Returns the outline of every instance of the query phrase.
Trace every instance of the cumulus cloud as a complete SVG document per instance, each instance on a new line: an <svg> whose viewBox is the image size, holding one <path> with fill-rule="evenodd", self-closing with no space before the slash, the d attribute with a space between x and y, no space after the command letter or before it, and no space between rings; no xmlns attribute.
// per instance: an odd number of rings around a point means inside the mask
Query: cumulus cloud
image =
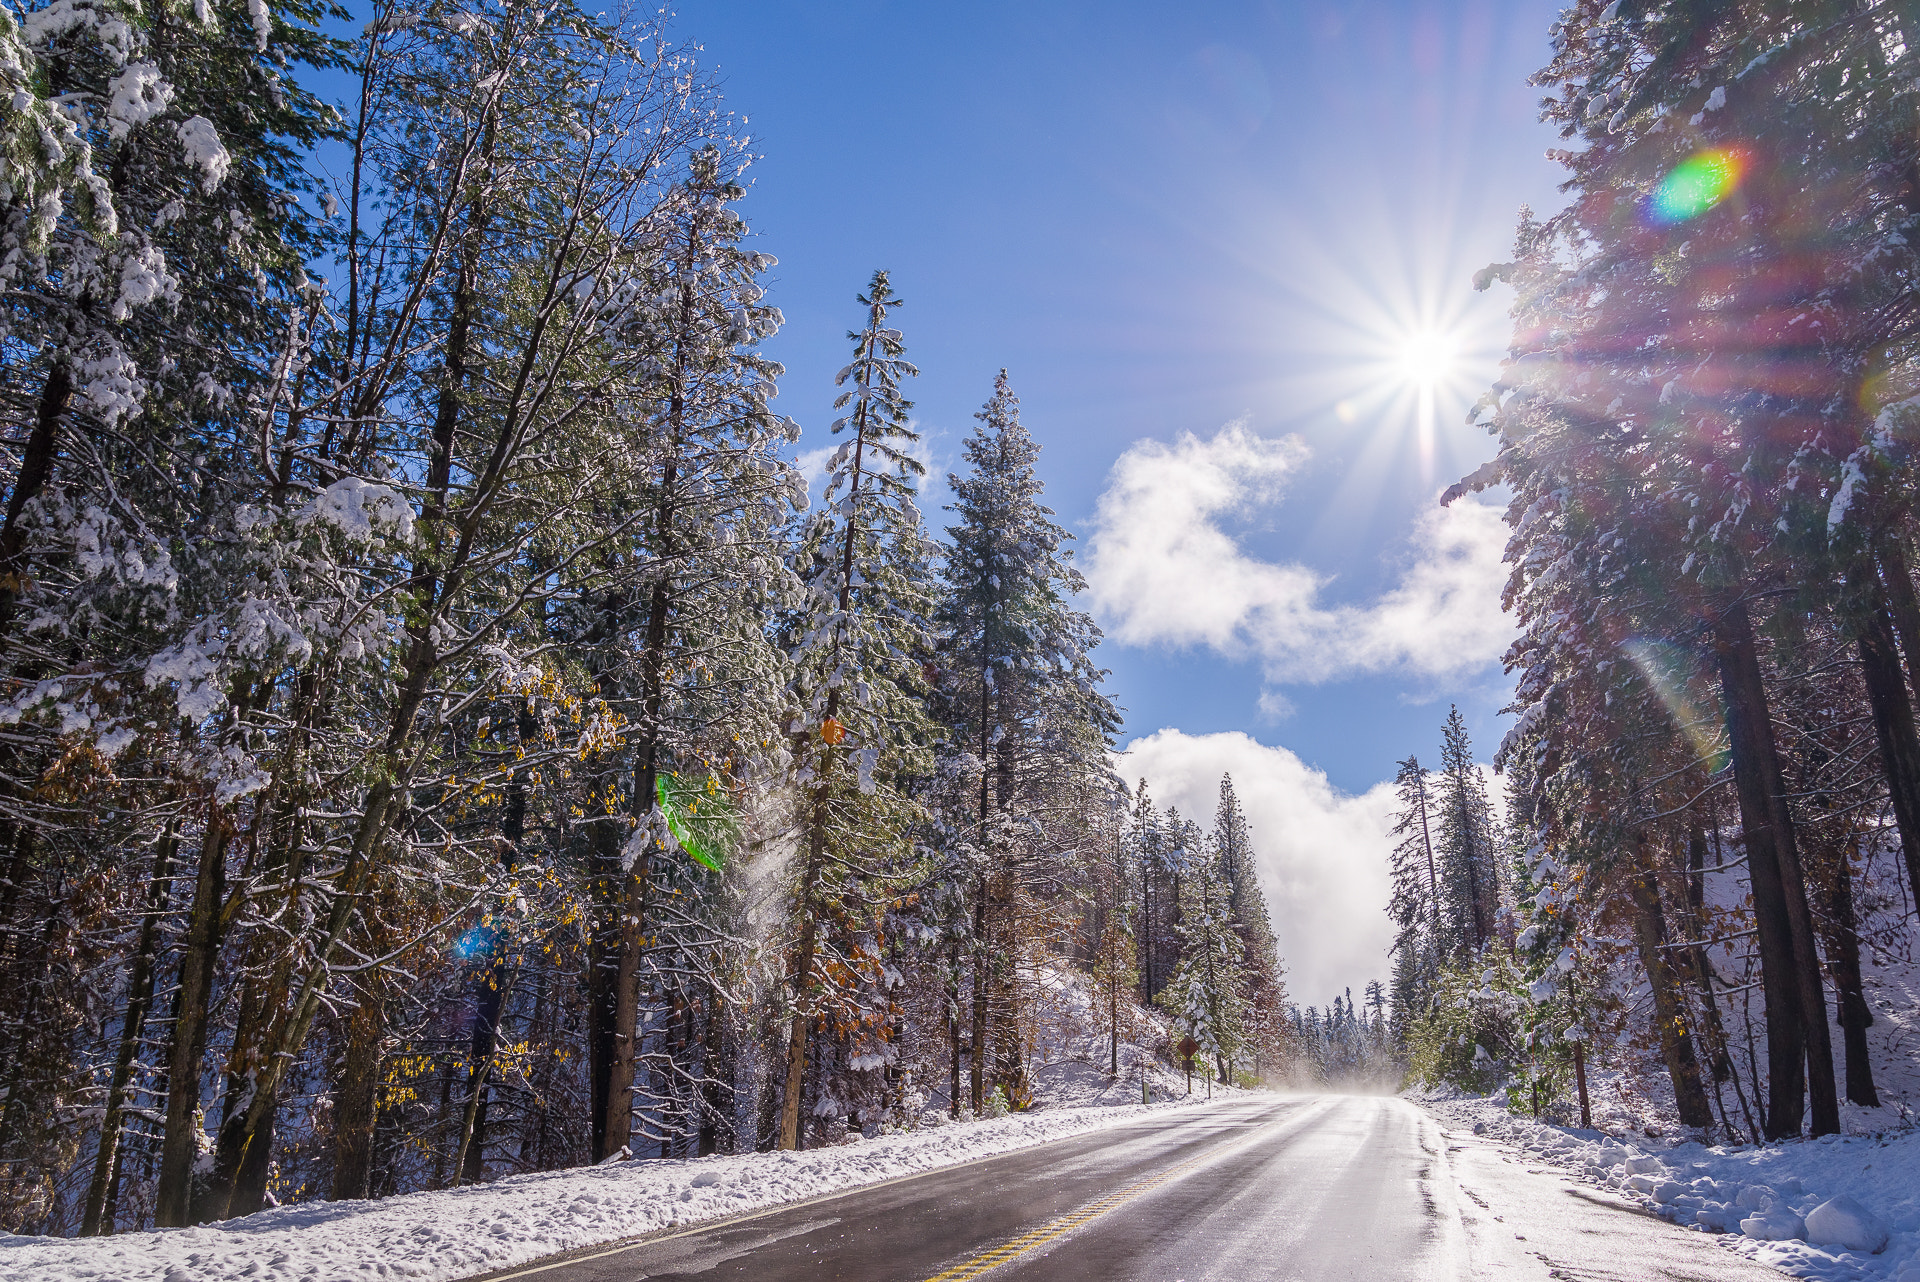
<svg viewBox="0 0 1920 1282"><path fill-rule="evenodd" d="M1128 744L1116 766L1129 782L1144 778L1158 807L1176 806L1183 816L1211 827L1222 774L1230 774L1251 826L1261 879L1294 1000L1322 1007L1346 986L1360 996L1368 979L1389 979L1390 922L1387 916L1393 799L1391 785L1383 781L1357 797L1340 791L1320 772L1283 747L1269 747L1240 732L1189 735L1176 729L1164 729Z"/></svg>
<svg viewBox="0 0 1920 1282"><path fill-rule="evenodd" d="M1429 677L1463 673L1498 658L1514 631L1499 607L1505 530L1495 509L1468 500L1426 510L1416 520L1407 564L1395 586L1371 602L1331 605L1321 599L1329 578L1306 566L1269 562L1247 555L1222 522L1274 505L1309 453L1299 437L1263 438L1236 422L1206 441L1187 433L1172 443L1139 441L1118 458L1099 504L1085 562L1094 602L1110 635L1125 643L1209 647L1231 658L1258 658L1270 683L1312 683L1392 669Z"/></svg>

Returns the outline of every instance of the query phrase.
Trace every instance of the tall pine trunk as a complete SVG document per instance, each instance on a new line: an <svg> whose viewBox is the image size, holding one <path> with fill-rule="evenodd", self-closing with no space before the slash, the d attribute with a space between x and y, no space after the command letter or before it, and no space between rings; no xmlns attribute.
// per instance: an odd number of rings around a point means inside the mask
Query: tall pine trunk
<svg viewBox="0 0 1920 1282"><path fill-rule="evenodd" d="M359 1003L345 1021L345 1047L334 1107L334 1167L330 1194L331 1200L355 1200L369 1197L378 1104L378 1087L386 1027L384 1000L371 980L360 995Z"/></svg>
<svg viewBox="0 0 1920 1282"><path fill-rule="evenodd" d="M0 528L0 635L4 635L9 628L17 602L27 583L27 568L24 560L25 532L20 521L26 504L43 493L58 451L59 426L71 403L73 391L70 368L64 359L57 359L48 373L16 479L8 500L4 523Z"/></svg>
<svg viewBox="0 0 1920 1282"><path fill-rule="evenodd" d="M113 1233L112 1208L118 1183L122 1145L121 1131L128 1085L152 1000L159 920L170 896L172 863L177 847L177 827L170 823L158 846L148 891L147 902L129 975L127 1004L123 1014L121 1036L104 1108L93 1174L85 1203L81 1237Z"/></svg>
<svg viewBox="0 0 1920 1282"><path fill-rule="evenodd" d="M1876 549L1891 624L1897 635L1903 652L1910 698L1920 704L1920 596L1917 596L1903 544L1897 536L1887 535L1880 540Z"/></svg>
<svg viewBox="0 0 1920 1282"><path fill-rule="evenodd" d="M207 825L200 852L175 1003L175 1011L169 1046L167 1106L156 1192L155 1219L156 1227L184 1227L192 1223L193 1172L199 1153L201 1068L207 1042L209 1010L215 966L221 946L223 901L225 897L225 859L232 832L218 806L209 802Z"/></svg>
<svg viewBox="0 0 1920 1282"><path fill-rule="evenodd" d="M464 1184L478 1181L483 1173L490 1091L489 1083L501 1016L510 979L506 932L499 929L490 943L488 965L480 981L470 1045L468 1120L462 1131L461 1156L455 1178ZM500 868L503 878L510 877L516 866L520 844L523 839L528 800L525 774L517 769L509 786L507 807L501 830ZM532 737L535 728L530 713L523 708L519 718L518 739L523 745Z"/></svg>
<svg viewBox="0 0 1920 1282"><path fill-rule="evenodd" d="M1893 628L1875 590L1856 621L1858 651L1878 746L1882 774L1886 782L1908 880L1915 902L1920 904L1920 733L1916 733L1912 704L1896 651ZM1864 588L1876 586L1870 576L1856 576Z"/></svg>
<svg viewBox="0 0 1920 1282"><path fill-rule="evenodd" d="M1704 1129L1712 1127L1713 1117L1703 1085L1691 1034L1686 1025L1673 973L1668 961L1665 916L1645 834L1637 833L1633 843L1636 862L1628 881L1635 910L1635 939L1651 991L1657 1032L1673 1088L1680 1121L1686 1126Z"/></svg>
<svg viewBox="0 0 1920 1282"><path fill-rule="evenodd" d="M1838 1132L1838 1102L1819 963L1804 882L1754 636L1745 603L1735 603L1717 621L1715 639L1736 786L1749 861L1767 1014L1769 1097L1765 1127L1769 1139L1798 1134L1809 1093L1814 1134Z"/></svg>
<svg viewBox="0 0 1920 1282"><path fill-rule="evenodd" d="M1687 937L1692 942L1686 953L1704 1013L1703 1034L1714 1083L1726 1082L1733 1077L1733 1063L1714 985L1714 972L1705 941L1706 925L1704 872L1708 850L1706 831L1696 818L1689 825L1687 851Z"/></svg>
<svg viewBox="0 0 1920 1282"><path fill-rule="evenodd" d="M1848 1100L1858 1105L1877 1108L1879 1101L1871 1070L1866 1030L1875 1020L1864 993L1851 872L1847 850L1836 850L1828 871L1828 957L1838 1000L1838 1021L1842 1029L1845 1058L1845 1084Z"/></svg>

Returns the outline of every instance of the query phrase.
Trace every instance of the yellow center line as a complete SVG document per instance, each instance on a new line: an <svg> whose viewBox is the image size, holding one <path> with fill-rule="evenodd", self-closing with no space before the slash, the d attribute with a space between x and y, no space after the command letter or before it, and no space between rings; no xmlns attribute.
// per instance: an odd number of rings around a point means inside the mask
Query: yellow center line
<svg viewBox="0 0 1920 1282"><path fill-rule="evenodd" d="M1096 1201L1011 1239L964 1262L930 1277L924 1282L966 1282L1032 1251L1149 1192L1193 1167L1219 1155L1209 1152L1137 1181Z"/></svg>

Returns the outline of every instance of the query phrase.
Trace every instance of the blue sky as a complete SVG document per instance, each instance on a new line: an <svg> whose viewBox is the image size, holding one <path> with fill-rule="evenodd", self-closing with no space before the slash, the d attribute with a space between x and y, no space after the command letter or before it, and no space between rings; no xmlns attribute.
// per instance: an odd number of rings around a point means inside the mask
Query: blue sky
<svg viewBox="0 0 1920 1282"><path fill-rule="evenodd" d="M1276 849L1268 890L1283 918L1328 877L1351 890L1351 913L1377 915L1381 782L1408 751L1433 756L1448 701L1459 701L1486 756L1497 742L1507 684L1490 656L1496 526L1448 527L1432 508L1437 490L1490 455L1491 441L1461 419L1496 371L1507 299L1471 292L1473 270L1506 254L1518 206L1555 207L1557 175L1526 77L1545 60L1553 5L1519 0L1448 3L967 3L686 0L677 28L704 47L762 154L744 211L779 264L771 288L788 321L770 353L787 365L780 407L804 424L803 450L823 443L857 290L883 266L908 304L897 317L923 375L911 390L936 468L944 471L1003 364L1039 441L1051 499L1093 563L1113 692L1127 710L1127 740L1173 728L1123 769L1155 768L1155 793L1205 810L1219 767L1233 768ZM1333 983L1361 983L1381 931L1369 924L1361 953L1336 959L1302 922L1295 971L1303 1002ZM1435 382L1416 382L1401 357L1409 341L1438 350Z"/></svg>

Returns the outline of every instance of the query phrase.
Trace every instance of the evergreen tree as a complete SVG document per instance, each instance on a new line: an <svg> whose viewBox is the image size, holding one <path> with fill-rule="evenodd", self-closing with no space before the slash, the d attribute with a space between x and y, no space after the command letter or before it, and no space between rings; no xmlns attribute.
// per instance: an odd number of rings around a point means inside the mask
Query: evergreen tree
<svg viewBox="0 0 1920 1282"><path fill-rule="evenodd" d="M922 657L930 652L928 613L933 603L928 558L912 482L924 469L907 451L920 438L911 429L900 382L918 372L904 359L902 334L886 320L901 303L884 271L876 271L858 302L867 310L864 328L849 333L855 357L839 376L838 408L851 410L833 426L847 437L831 460L823 511L805 536L806 600L794 654L793 710L789 724L802 841L793 899L794 935L788 981L791 1009L778 1142L782 1149L799 1148L809 1046L818 1030L856 1048L842 1063L885 1064L891 1023L882 933L892 900L914 875L923 810L911 796L907 781L928 774L927 745L933 731L920 698ZM820 1099L819 1115L846 1112L830 1090Z"/></svg>
<svg viewBox="0 0 1920 1282"><path fill-rule="evenodd" d="M1245 1012L1243 1027L1246 1046L1256 1062L1252 1066L1257 1077L1263 1060L1275 1064L1285 1056L1283 1013L1287 1004L1284 970L1259 876L1252 832L1229 775L1223 775L1209 845L1227 887L1230 916L1241 941L1244 958L1242 1000Z"/></svg>
<svg viewBox="0 0 1920 1282"><path fill-rule="evenodd" d="M1232 919L1229 887L1218 863L1210 859L1196 859L1187 867L1182 886L1178 928L1179 960L1158 1000L1200 1047L1199 1054L1210 1060L1220 1082L1230 1082L1233 1065L1245 1042L1244 949Z"/></svg>
<svg viewBox="0 0 1920 1282"><path fill-rule="evenodd" d="M1505 844L1499 831L1462 716L1454 706L1443 728L1442 756L1435 802L1438 820L1433 838L1440 874L1441 921L1453 924L1452 950L1455 955L1477 953L1492 943L1501 912ZM1416 790L1422 786L1416 765L1409 758L1409 770Z"/></svg>
<svg viewBox="0 0 1920 1282"><path fill-rule="evenodd" d="M1455 936L1441 912L1439 869L1432 834L1429 774L1412 755L1399 764L1394 787L1398 803L1393 834L1397 839L1390 869L1392 892L1388 909L1396 928L1394 943L1393 1004L1396 1021L1403 1025L1424 1010L1435 990L1441 959L1455 950L1449 943Z"/></svg>
<svg viewBox="0 0 1920 1282"><path fill-rule="evenodd" d="M1100 631L1069 602L1086 584L1070 561L1069 536L1041 501L1044 490L1036 470L1040 448L1019 418L1019 404L1002 369L964 447L968 472L949 477L958 524L949 527L939 613L946 716L952 740L977 759L973 949L973 1106L981 1107L995 1071L983 1047L999 1045L991 1061L1010 1073L1025 1060L1016 1042L1022 1019L1015 971L1028 940L1037 939L1035 885L1053 879L1052 866L1075 845L1062 805L1086 778L1106 778L1105 755L1119 718L1089 657Z"/></svg>

